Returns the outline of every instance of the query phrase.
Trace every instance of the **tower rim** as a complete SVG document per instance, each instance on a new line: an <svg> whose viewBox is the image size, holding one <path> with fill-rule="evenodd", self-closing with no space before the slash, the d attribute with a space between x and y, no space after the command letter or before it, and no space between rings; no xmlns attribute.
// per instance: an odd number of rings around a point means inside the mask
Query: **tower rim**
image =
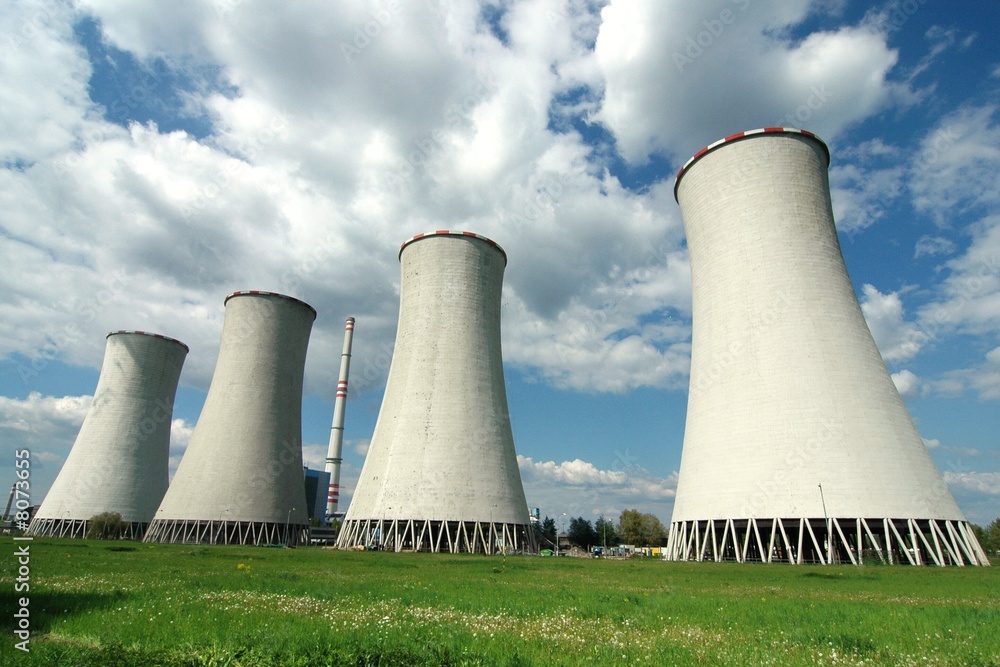
<svg viewBox="0 0 1000 667"><path fill-rule="evenodd" d="M826 142L813 132L803 129L787 127L765 127L746 131L729 135L704 147L695 153L679 170L676 176L673 190L675 199L679 204L678 190L681 179L696 162L709 153L729 144L746 139L769 135L790 135L806 137L812 139L820 145L826 157L827 166L829 167L831 160L830 150Z"/></svg>
<svg viewBox="0 0 1000 667"><path fill-rule="evenodd" d="M505 266L508 260L505 250L494 240L474 232L459 230L435 230L417 234L403 242L400 247L397 257L400 261L404 249L414 242L425 238L437 236L452 236L470 238L474 238L487 243L500 252L504 259Z"/></svg>
<svg viewBox="0 0 1000 667"><path fill-rule="evenodd" d="M274 297L291 301L300 304L312 312L314 320L317 315L317 311L314 307L300 299L279 293L260 290L242 290L235 291L226 296L224 300L224 306L232 298L242 296L261 296Z"/></svg>
<svg viewBox="0 0 1000 667"><path fill-rule="evenodd" d="M128 330L122 329L109 332L106 336L107 339L114 335L120 335L127 334L149 336L175 343L183 347L187 352L191 352L188 345L177 339L161 334L140 330Z"/></svg>

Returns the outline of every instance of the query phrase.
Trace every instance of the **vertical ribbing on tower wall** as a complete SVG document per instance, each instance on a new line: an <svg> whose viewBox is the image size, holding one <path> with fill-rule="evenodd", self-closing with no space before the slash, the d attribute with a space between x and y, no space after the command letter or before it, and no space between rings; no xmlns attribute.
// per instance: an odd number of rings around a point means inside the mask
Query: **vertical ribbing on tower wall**
<svg viewBox="0 0 1000 667"><path fill-rule="evenodd" d="M338 510L344 427L346 404L348 392L348 380L355 318L349 316L346 321L345 334L335 400L333 419L326 463L326 470L330 475L330 480L325 513L327 523L332 522Z"/></svg>
<svg viewBox="0 0 1000 667"><path fill-rule="evenodd" d="M119 513L127 526L125 537L141 539L168 487L169 446L173 404L180 374L188 349L182 342L160 335L137 331L119 331L107 334L105 357L93 400L71 451L29 528L29 535L83 537L86 533L87 521L95 515L106 512Z"/></svg>
<svg viewBox="0 0 1000 667"><path fill-rule="evenodd" d="M304 366L309 336L317 311L300 300L270 292L247 291L230 294L225 301L225 316L218 359L206 400L186 451L145 539L151 542L268 544L301 542L309 536L301 450L301 410Z"/></svg>
<svg viewBox="0 0 1000 667"><path fill-rule="evenodd" d="M865 322L843 260L833 218L828 178L829 151L811 132L772 127L731 136L700 151L680 172L674 189L682 214L691 261L693 293L692 361L686 426L669 546L669 558L803 562L857 562L876 557L887 562L986 564L986 559L935 466L894 385Z"/></svg>
<svg viewBox="0 0 1000 667"><path fill-rule="evenodd" d="M340 547L377 545L396 550L496 552L501 549L527 551L535 549L511 432L504 381L500 335L501 292L506 255L495 242L470 232L439 231L416 236L404 243L400 251L401 272L399 324L383 402L361 475L337 540Z"/></svg>

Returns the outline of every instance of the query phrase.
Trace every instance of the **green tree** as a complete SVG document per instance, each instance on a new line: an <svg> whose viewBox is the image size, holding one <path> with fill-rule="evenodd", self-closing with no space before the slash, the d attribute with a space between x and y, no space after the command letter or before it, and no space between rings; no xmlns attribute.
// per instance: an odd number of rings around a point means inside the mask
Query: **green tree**
<svg viewBox="0 0 1000 667"><path fill-rule="evenodd" d="M119 539L125 530L126 525L119 513L113 512L105 512L93 516L89 519L86 536L89 539Z"/></svg>
<svg viewBox="0 0 1000 667"><path fill-rule="evenodd" d="M985 529L977 524L970 523L969 526L974 536L982 547L988 552L988 537Z"/></svg>
<svg viewBox="0 0 1000 667"><path fill-rule="evenodd" d="M613 521L606 519L603 515L597 519L595 526L595 532L597 536L597 543L603 546L613 546L618 544L618 536L617 529Z"/></svg>
<svg viewBox="0 0 1000 667"><path fill-rule="evenodd" d="M667 530L659 519L653 514L643 514L633 508L622 512L619 522L618 530L621 541L625 543L637 546L660 546L664 544L667 536Z"/></svg>
<svg viewBox="0 0 1000 667"><path fill-rule="evenodd" d="M662 547L667 545L668 537L668 531L660 519L651 513L646 515L649 526L650 538L650 542L648 546L658 546Z"/></svg>
<svg viewBox="0 0 1000 667"><path fill-rule="evenodd" d="M623 511L619 518L618 527L619 537L623 543L641 546L645 539L642 515L638 510L632 509L628 509Z"/></svg>
<svg viewBox="0 0 1000 667"><path fill-rule="evenodd" d="M599 543L598 537L593 525L587 520L582 517L571 519L568 534L569 542L584 549Z"/></svg>
<svg viewBox="0 0 1000 667"><path fill-rule="evenodd" d="M556 529L555 520L547 516L542 520L540 531L544 539L550 543L550 546L554 546L556 538Z"/></svg>
<svg viewBox="0 0 1000 667"><path fill-rule="evenodd" d="M981 545L989 558L996 560L1000 553L1000 518L997 518L983 529L985 536L985 540L980 539ZM1000 563L993 563L999 565Z"/></svg>

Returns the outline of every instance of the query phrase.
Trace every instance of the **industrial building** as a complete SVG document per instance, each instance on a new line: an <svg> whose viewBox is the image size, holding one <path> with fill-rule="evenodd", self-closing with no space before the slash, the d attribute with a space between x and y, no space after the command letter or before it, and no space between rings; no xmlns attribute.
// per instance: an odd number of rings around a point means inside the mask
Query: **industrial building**
<svg viewBox="0 0 1000 667"><path fill-rule="evenodd" d="M904 405L867 326L845 266L834 223L828 177L830 155L827 145L810 132L784 128L766 128L732 135L701 150L681 168L675 184L690 255L693 290L692 360L686 426L667 556L671 560L733 560L743 562L833 563L988 564L986 557L933 462Z"/></svg>
<svg viewBox="0 0 1000 667"><path fill-rule="evenodd" d="M330 485L330 473L326 471L315 470L305 467L303 473L308 520L324 521L327 504L327 491Z"/></svg>
<svg viewBox="0 0 1000 667"><path fill-rule="evenodd" d="M172 338L148 332L123 330L108 333L103 364L92 402L70 453L28 528L28 535L83 538L86 534L89 520L96 515L109 512L120 514L125 525L124 539L141 539L168 487L169 447L173 405L182 366L189 350L186 345Z"/></svg>
<svg viewBox="0 0 1000 667"><path fill-rule="evenodd" d="M396 341L381 409L360 478L338 538L339 548L370 547L394 550L489 553L536 550L511 433L503 371L500 334L501 290L507 255L494 241L470 232L441 230L415 236L403 243L398 254L401 265L400 306Z"/></svg>
<svg viewBox="0 0 1000 667"><path fill-rule="evenodd" d="M219 355L207 397L188 446L144 540L150 542L213 544L295 544L308 542L308 519L303 474L301 436L301 412L303 377L307 346L316 311L299 299L264 291L240 291L227 295Z"/></svg>

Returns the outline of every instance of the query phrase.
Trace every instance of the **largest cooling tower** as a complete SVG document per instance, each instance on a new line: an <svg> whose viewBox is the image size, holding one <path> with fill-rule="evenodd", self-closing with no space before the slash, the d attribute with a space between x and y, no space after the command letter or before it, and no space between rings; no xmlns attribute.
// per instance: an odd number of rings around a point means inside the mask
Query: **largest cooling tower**
<svg viewBox="0 0 1000 667"><path fill-rule="evenodd" d="M301 451L301 411L304 365L309 335L317 312L310 306L294 298L268 292L248 291L231 293L225 300L225 316L218 360L206 400L182 460L144 541L221 544L295 544L308 539L308 521Z"/></svg>
<svg viewBox="0 0 1000 667"><path fill-rule="evenodd" d="M383 402L365 463L338 539L339 547L370 546L398 550L496 553L501 550L530 551L535 549L509 421L502 363L500 332L501 291L506 255L494 241L468 232L438 231L409 238L400 248L401 292L397 337Z"/></svg>
<svg viewBox="0 0 1000 667"><path fill-rule="evenodd" d="M833 219L828 178L828 146L809 132L783 128L769 128L732 135L700 151L679 171L675 188L687 237L693 281L693 328L690 388L684 442L667 555L671 559L856 563L877 559L889 563L989 564L936 468L893 383L863 317L842 256Z"/></svg>
<svg viewBox="0 0 1000 667"><path fill-rule="evenodd" d="M183 343L168 337L139 331L116 331L108 334L103 365L92 403L68 457L29 527L29 534L38 536L85 537L89 518L107 512L119 513L126 525L124 538L141 539L167 489L170 433L173 404L180 374L188 349Z"/></svg>

